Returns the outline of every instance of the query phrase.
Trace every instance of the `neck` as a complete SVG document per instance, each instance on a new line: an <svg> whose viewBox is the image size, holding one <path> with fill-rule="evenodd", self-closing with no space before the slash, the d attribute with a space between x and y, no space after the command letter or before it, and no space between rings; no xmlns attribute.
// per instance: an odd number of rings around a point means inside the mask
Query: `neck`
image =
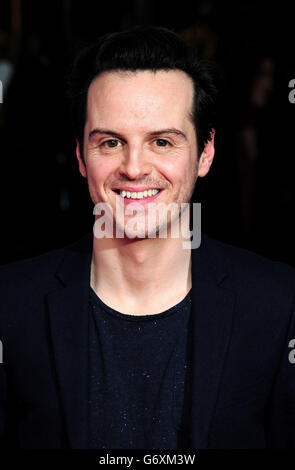
<svg viewBox="0 0 295 470"><path fill-rule="evenodd" d="M91 286L103 301L113 308L126 313L131 311L140 314L157 313L176 304L187 294L191 287L191 250L183 248L182 242L183 238L128 239L100 239L94 238L91 268Z"/></svg>

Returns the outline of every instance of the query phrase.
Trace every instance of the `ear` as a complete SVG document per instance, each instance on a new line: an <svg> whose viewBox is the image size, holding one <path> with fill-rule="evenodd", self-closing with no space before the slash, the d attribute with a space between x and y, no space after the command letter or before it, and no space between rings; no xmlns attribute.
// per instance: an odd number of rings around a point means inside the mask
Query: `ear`
<svg viewBox="0 0 295 470"><path fill-rule="evenodd" d="M78 160L79 168L79 170L82 176L86 178L87 178L87 173L84 161L82 158L80 150L80 144L77 138L76 141L76 156Z"/></svg>
<svg viewBox="0 0 295 470"><path fill-rule="evenodd" d="M198 175L199 177L203 177L209 172L211 165L213 161L215 150L214 143L215 131L213 128L210 133L211 139L206 142L204 149L200 157L199 162L198 171Z"/></svg>

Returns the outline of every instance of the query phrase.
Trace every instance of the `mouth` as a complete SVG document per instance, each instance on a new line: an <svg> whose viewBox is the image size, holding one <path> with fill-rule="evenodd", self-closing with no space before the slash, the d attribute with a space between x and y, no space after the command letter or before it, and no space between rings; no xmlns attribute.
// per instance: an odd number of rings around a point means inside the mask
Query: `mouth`
<svg viewBox="0 0 295 470"><path fill-rule="evenodd" d="M141 191L132 191L130 187L130 191L129 189L120 190L122 189L113 189L113 191L123 199L124 199L124 204L128 204L136 201L142 203L146 203L150 202L154 200L163 192L163 188L155 188L145 189Z"/></svg>

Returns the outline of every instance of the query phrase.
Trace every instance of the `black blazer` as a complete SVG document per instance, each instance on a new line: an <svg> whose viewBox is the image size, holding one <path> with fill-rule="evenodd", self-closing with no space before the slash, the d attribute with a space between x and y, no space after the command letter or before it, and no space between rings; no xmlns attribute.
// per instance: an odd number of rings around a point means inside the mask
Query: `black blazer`
<svg viewBox="0 0 295 470"><path fill-rule="evenodd" d="M200 248L192 251L192 368L191 399L188 418L190 425L191 449L220 448L295 448L295 365L289 360L291 351L289 343L295 336L294 305L295 283L295 271L287 265L270 261L249 252L216 241L203 234ZM30 259L5 265L0 268L1 296L0 319L0 338L3 344L3 362L0 366L0 439L4 448L87 448L87 400L88 372L87 367L88 303L93 235L91 232L73 245Z"/></svg>

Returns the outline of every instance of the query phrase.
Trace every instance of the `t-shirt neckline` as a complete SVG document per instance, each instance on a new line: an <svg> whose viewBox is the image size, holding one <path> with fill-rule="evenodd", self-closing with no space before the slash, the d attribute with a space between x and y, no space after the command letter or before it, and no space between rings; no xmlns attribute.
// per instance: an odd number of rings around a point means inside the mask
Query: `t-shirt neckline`
<svg viewBox="0 0 295 470"><path fill-rule="evenodd" d="M155 314L136 315L132 314L126 314L118 311L112 308L103 302L90 285L90 299L91 303L98 304L103 310L112 315L118 318L124 319L130 321L148 321L161 319L173 314L180 310L190 301L191 295L191 289L182 300L173 306L166 310Z"/></svg>

